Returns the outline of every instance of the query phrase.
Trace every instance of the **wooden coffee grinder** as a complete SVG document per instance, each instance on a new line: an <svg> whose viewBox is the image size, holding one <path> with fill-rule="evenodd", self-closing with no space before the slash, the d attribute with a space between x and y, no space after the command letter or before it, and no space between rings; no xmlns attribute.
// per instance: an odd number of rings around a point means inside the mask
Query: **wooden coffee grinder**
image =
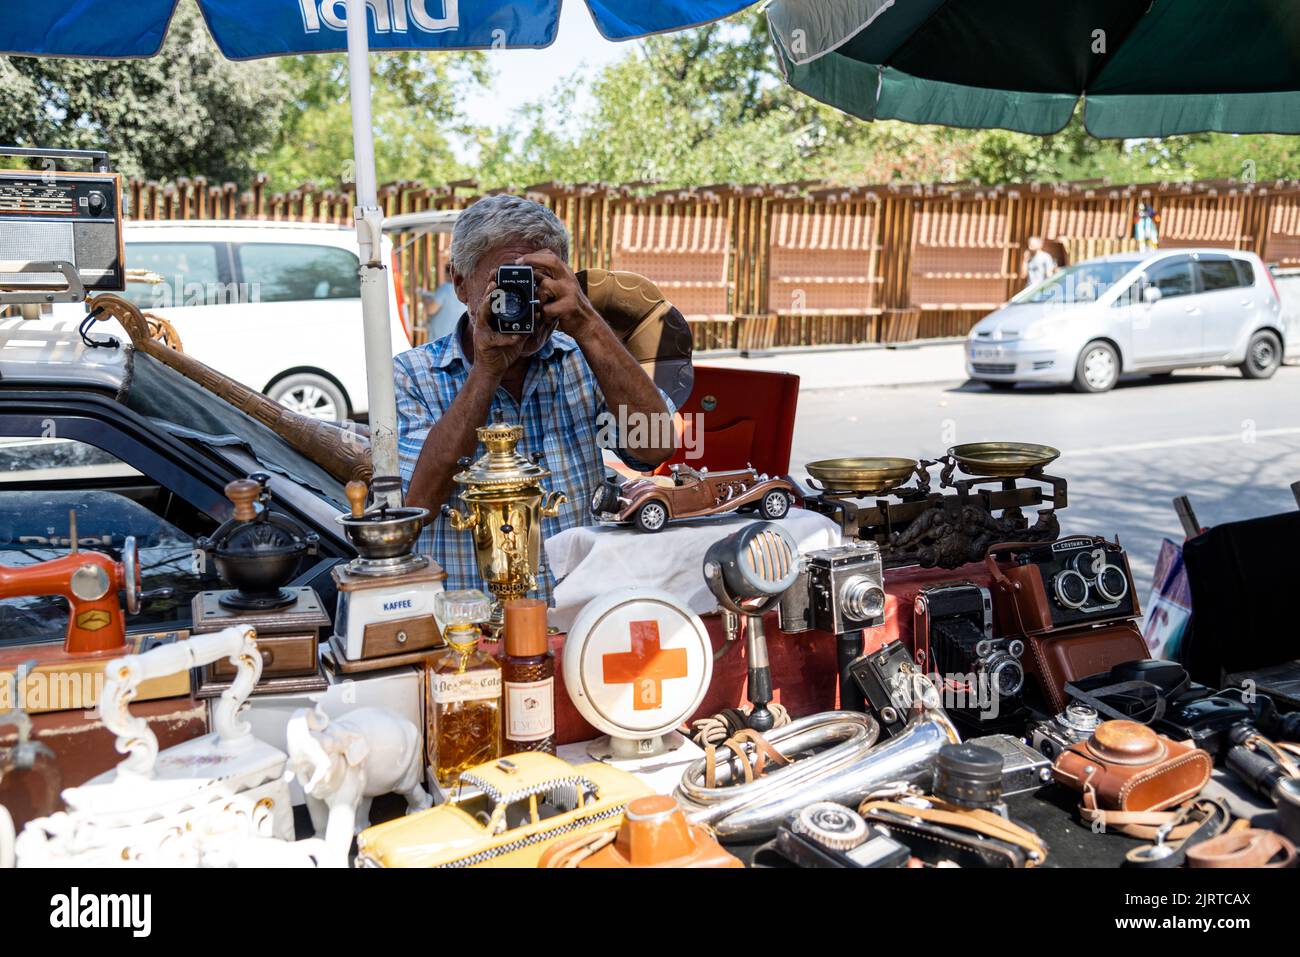
<svg viewBox="0 0 1300 957"><path fill-rule="evenodd" d="M337 669L345 674L419 662L443 645L441 629L434 617L433 595L443 590L446 572L428 557L413 551L429 514L427 508L378 506L366 509L368 491L382 492L400 485L400 478L374 478L370 490L360 481L349 482L345 490L351 505L350 513L337 519L359 556L348 564L336 566L332 574L338 590L338 604L331 644Z"/></svg>
<svg viewBox="0 0 1300 957"><path fill-rule="evenodd" d="M193 633L208 634L234 626L253 626L263 663L262 674L252 694L321 691L328 686L320 667L319 644L331 622L316 591L309 586L287 587L305 557L316 554L318 538L290 518L270 508L269 474L258 473L228 483L224 490L233 507L232 517L218 528L211 537L200 539L198 545L214 562L218 573L231 589L201 592L192 599ZM213 697L227 690L236 675L231 662L220 658L205 667L198 697Z"/></svg>

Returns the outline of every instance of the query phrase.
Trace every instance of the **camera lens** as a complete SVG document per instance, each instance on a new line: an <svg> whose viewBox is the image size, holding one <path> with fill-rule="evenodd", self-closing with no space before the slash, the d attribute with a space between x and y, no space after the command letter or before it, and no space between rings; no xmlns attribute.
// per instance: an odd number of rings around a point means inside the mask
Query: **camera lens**
<svg viewBox="0 0 1300 957"><path fill-rule="evenodd" d="M885 594L881 586L869 579L861 576L854 576L845 583L841 590L842 607L846 617L855 620L866 620L876 618L883 614L885 605Z"/></svg>
<svg viewBox="0 0 1300 957"><path fill-rule="evenodd" d="M521 296L513 290L504 288L501 292L501 297L499 301L499 317L504 322L517 322L521 318L523 310L523 301Z"/></svg>
<svg viewBox="0 0 1300 957"><path fill-rule="evenodd" d="M1122 570L1117 566L1107 565L1097 577L1095 585L1098 591L1107 601L1118 602L1126 596L1128 589L1127 579Z"/></svg>
<svg viewBox="0 0 1300 957"><path fill-rule="evenodd" d="M1024 684L1024 670L1018 660L1003 652L999 652L986 665L992 690L1002 698L1014 696L1020 692Z"/></svg>
<svg viewBox="0 0 1300 957"><path fill-rule="evenodd" d="M1053 578L1053 591L1058 602L1066 608L1078 610L1083 607L1087 600L1089 588L1088 582L1078 571L1071 569L1064 569Z"/></svg>

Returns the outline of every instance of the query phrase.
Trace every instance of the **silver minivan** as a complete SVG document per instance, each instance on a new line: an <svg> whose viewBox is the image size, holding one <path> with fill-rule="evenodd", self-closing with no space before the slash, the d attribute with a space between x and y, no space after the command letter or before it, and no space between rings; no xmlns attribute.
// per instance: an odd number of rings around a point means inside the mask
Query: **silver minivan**
<svg viewBox="0 0 1300 957"><path fill-rule="evenodd" d="M968 377L998 390L1024 382L1071 384L1081 392L1105 392L1115 385L1123 371L1162 375L1179 368L1224 365L1238 366L1247 379L1272 377L1284 357L1285 342L1279 297L1270 272L1255 253L1212 249L1183 249L1107 256L1076 263L1016 295L1008 304L975 324L965 345Z"/></svg>

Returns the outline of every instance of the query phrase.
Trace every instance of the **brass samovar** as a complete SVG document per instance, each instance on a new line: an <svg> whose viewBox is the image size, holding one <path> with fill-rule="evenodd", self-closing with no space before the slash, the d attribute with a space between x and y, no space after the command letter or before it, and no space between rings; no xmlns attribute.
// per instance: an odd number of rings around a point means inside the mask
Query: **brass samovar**
<svg viewBox="0 0 1300 957"><path fill-rule="evenodd" d="M462 470L452 477L462 488L460 493L466 512L444 504L442 511L455 531L472 531L479 573L496 599L493 621L501 620L501 602L522 597L535 587L541 549L541 518L555 518L568 499L562 491L546 492L540 484L552 474L541 462L541 452L527 459L516 450L524 432L522 426L498 420L475 431L479 440L488 452L472 464L467 456L459 461Z"/></svg>

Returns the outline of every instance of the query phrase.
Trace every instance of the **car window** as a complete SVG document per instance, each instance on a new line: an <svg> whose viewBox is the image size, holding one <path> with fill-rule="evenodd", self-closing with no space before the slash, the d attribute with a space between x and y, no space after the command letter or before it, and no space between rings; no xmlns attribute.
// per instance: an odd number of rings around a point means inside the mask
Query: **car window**
<svg viewBox="0 0 1300 957"><path fill-rule="evenodd" d="M69 550L70 512L76 515L78 548L103 552L119 559L128 536L134 536L139 550L142 586L146 592L166 588L174 590L170 596L156 596L125 622L130 633L187 627L191 598L199 591L221 587L214 569L196 558L195 538L161 515L154 506L172 501L136 469L100 448L78 440L0 436L0 565L24 567L65 555ZM0 645L60 638L66 629L69 611L66 598L49 595L10 596L0 603Z"/></svg>
<svg viewBox="0 0 1300 957"><path fill-rule="evenodd" d="M1140 278L1128 284L1118 295L1112 304L1113 307L1120 308L1135 305L1141 302L1141 290L1144 280Z"/></svg>
<svg viewBox="0 0 1300 957"><path fill-rule="evenodd" d="M1088 261L1066 267L1042 283L1021 291L1011 300L1011 304L1071 304L1093 302L1103 295L1131 269L1136 265L1136 260L1120 260Z"/></svg>
<svg viewBox="0 0 1300 957"><path fill-rule="evenodd" d="M1195 264L1200 276L1202 292L1210 292L1238 287L1241 283L1238 272L1231 260L1225 257L1220 259L1201 259Z"/></svg>
<svg viewBox="0 0 1300 957"><path fill-rule="evenodd" d="M124 296L143 309L152 309L224 304L237 300L237 290L225 279L221 261L224 251L218 244L187 242L159 242L155 243L127 243L124 249L127 270L143 270L153 275L150 281L128 281Z"/></svg>
<svg viewBox="0 0 1300 957"><path fill-rule="evenodd" d="M1146 283L1160 289L1163 298L1171 298L1189 294L1194 291L1194 285L1191 260L1184 256L1156 264L1145 271Z"/></svg>
<svg viewBox="0 0 1300 957"><path fill-rule="evenodd" d="M257 302L280 302L360 298L357 255L346 250L327 246L303 244L249 244L237 245L236 254L240 265L243 283L247 286L251 300Z"/></svg>
<svg viewBox="0 0 1300 957"><path fill-rule="evenodd" d="M1300 319L1300 274L1284 274L1273 276L1283 314L1293 321Z"/></svg>
<svg viewBox="0 0 1300 957"><path fill-rule="evenodd" d="M1254 271L1252 266L1248 261L1240 259L1231 259L1232 262L1238 274L1238 278L1240 286L1253 286L1255 282Z"/></svg>
<svg viewBox="0 0 1300 957"><path fill-rule="evenodd" d="M522 798L507 805L504 813L507 831L534 823L529 798Z"/></svg>

